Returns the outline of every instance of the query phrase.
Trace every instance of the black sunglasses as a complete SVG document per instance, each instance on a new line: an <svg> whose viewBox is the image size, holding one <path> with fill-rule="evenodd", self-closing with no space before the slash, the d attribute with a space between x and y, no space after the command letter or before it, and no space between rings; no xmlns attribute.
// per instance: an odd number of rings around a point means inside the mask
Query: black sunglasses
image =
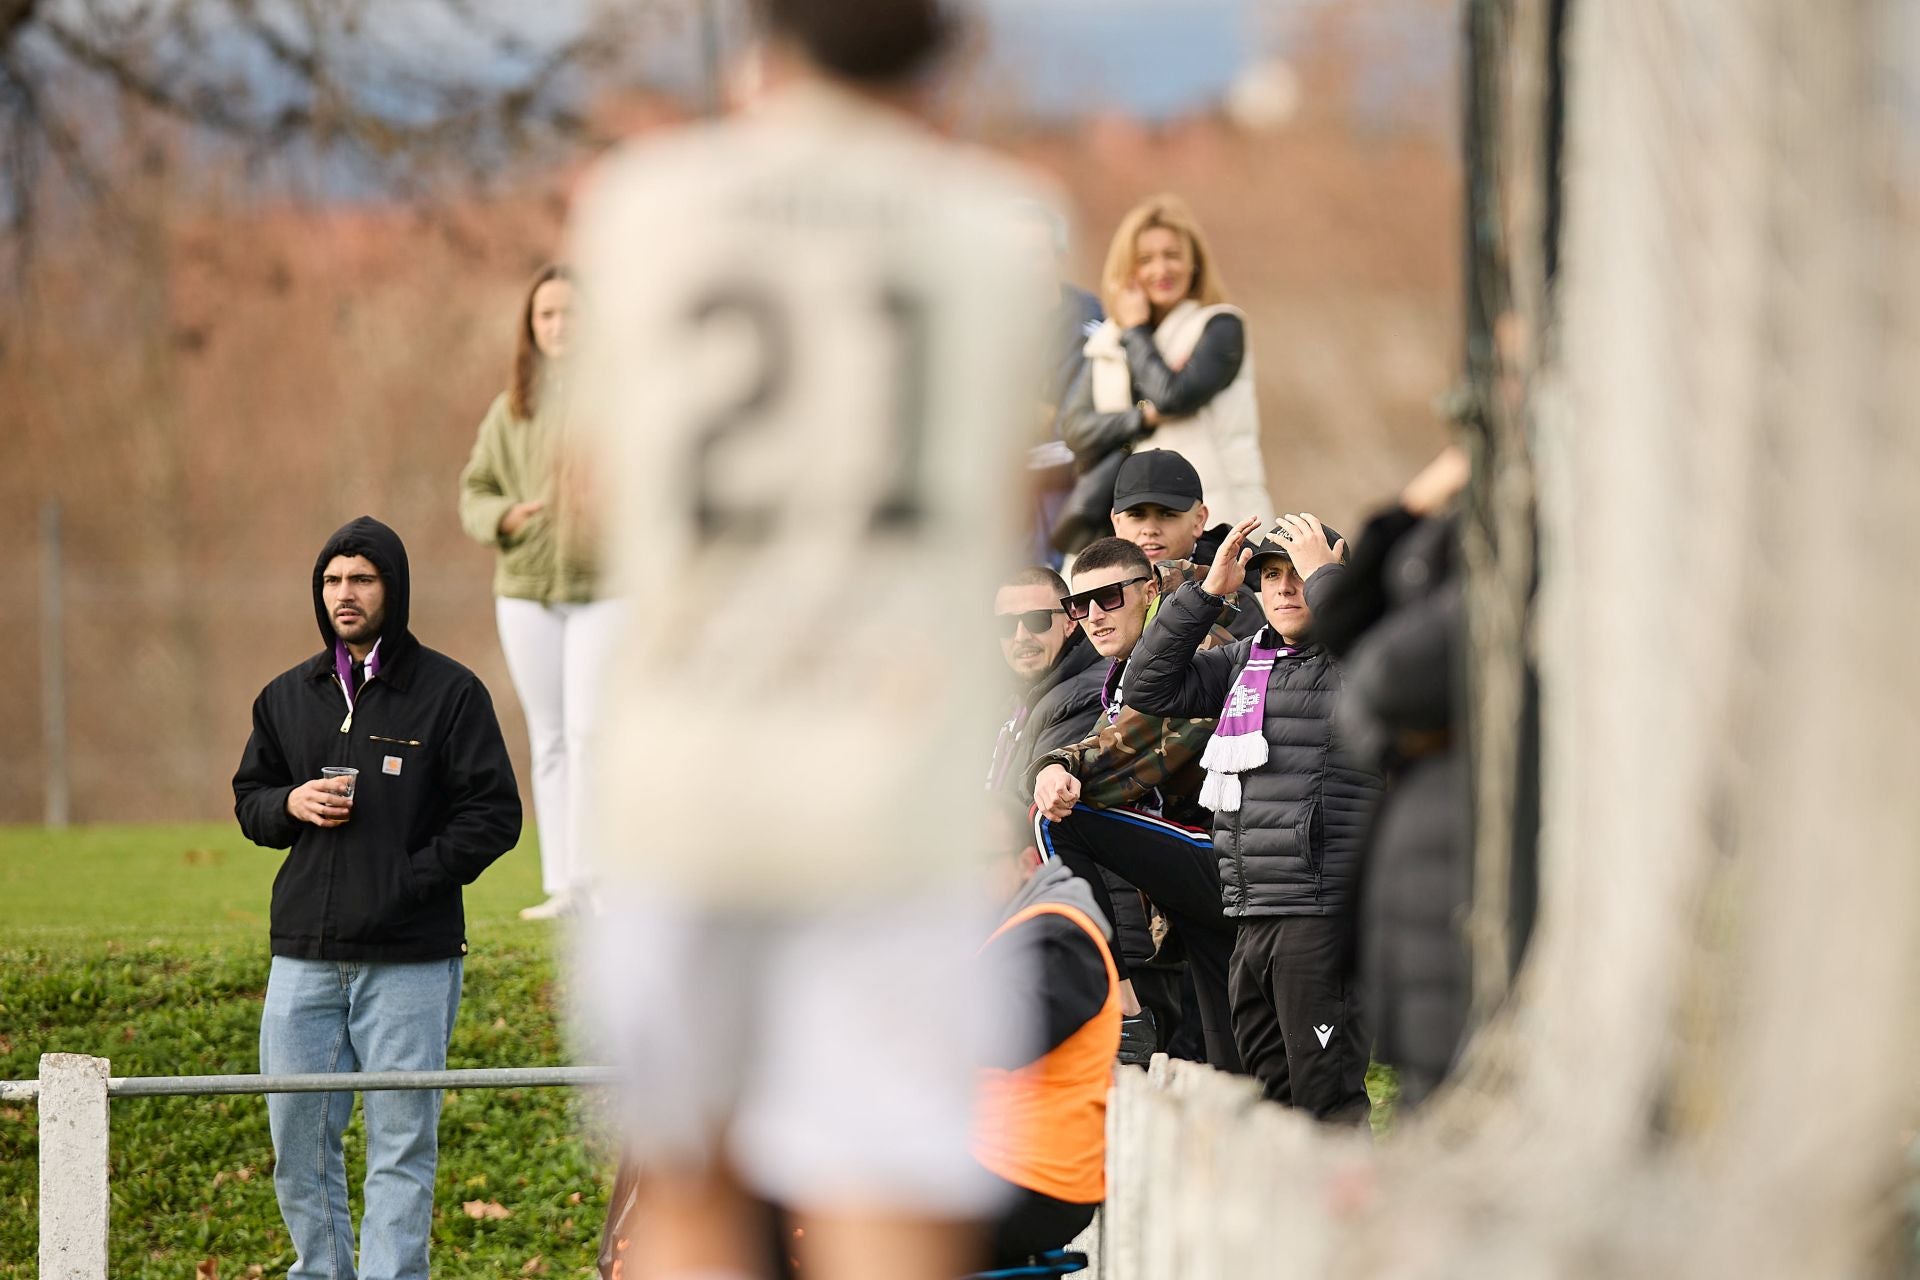
<svg viewBox="0 0 1920 1280"><path fill-rule="evenodd" d="M1021 612L995 614L997 629L1002 636L1011 637L1019 626L1024 626L1030 635L1038 636L1050 630L1053 616L1062 613L1061 609L1043 608Z"/></svg>
<svg viewBox="0 0 1920 1280"><path fill-rule="evenodd" d="M1068 619L1083 620L1090 616L1091 606L1096 604L1104 611L1110 612L1119 609L1124 601L1126 588L1135 584L1148 581L1149 575L1143 575L1062 597L1061 602Z"/></svg>

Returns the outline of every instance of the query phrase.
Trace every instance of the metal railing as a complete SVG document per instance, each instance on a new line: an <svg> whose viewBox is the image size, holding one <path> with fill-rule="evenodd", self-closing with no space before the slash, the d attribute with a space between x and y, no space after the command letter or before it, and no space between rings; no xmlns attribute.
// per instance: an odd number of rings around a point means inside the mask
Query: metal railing
<svg viewBox="0 0 1920 1280"><path fill-rule="evenodd" d="M43 1280L105 1280L108 1272L110 1098L118 1097L195 1096L307 1092L590 1086L612 1083L610 1068L560 1066L381 1072L128 1077L111 1077L109 1060L84 1054L42 1054L38 1080L0 1081L0 1102L34 1101L39 1106L39 1273Z"/></svg>

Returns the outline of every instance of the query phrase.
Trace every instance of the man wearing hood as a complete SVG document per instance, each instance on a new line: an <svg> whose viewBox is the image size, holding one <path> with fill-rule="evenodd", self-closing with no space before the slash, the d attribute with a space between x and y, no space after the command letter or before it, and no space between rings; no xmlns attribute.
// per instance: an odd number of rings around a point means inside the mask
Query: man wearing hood
<svg viewBox="0 0 1920 1280"><path fill-rule="evenodd" d="M268 1074L442 1069L460 994L466 943L461 889L516 843L522 826L517 786L488 692L473 672L418 642L408 630L410 581L405 547L393 529L363 516L332 534L313 565L313 599L323 650L269 682L254 703L252 732L234 780L237 820L249 840L289 851L272 889L270 935L272 959L260 1037L261 1071ZM361 1252L356 1269L342 1145L353 1093L268 1094L278 1202L298 1256L289 1276L425 1280L437 1153L438 1091L376 1091L364 1095L367 1159ZM358 775L322 777L328 767L355 769Z"/></svg>

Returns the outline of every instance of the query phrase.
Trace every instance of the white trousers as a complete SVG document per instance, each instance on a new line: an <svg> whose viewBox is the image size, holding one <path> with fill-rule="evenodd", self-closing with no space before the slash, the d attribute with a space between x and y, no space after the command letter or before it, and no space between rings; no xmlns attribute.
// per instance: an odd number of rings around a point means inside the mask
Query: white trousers
<svg viewBox="0 0 1920 1280"><path fill-rule="evenodd" d="M543 887L549 897L585 889L589 771L585 764L591 751L595 712L604 699L601 675L624 615L622 600L550 605L531 600L497 598L496 615L502 649L525 716L531 745L534 805L541 857Z"/></svg>

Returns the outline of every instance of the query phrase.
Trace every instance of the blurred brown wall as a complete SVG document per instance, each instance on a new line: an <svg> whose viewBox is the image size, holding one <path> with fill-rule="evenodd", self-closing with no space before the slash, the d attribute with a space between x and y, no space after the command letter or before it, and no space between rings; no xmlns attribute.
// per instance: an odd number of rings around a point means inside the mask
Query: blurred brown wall
<svg viewBox="0 0 1920 1280"><path fill-rule="evenodd" d="M482 412L503 384L523 279L558 240L561 205L550 192L506 206L467 206L437 222L405 209L222 212L193 189L145 190L139 215L104 242L76 235L44 244L0 333L0 600L12 650L0 691L0 822L38 821L42 812L38 532L41 503L57 496L66 513L65 648L73 819L80 822L214 818L231 812L230 782L259 686L318 647L307 587L312 559L327 532L367 512L394 524L410 545L416 634L474 668L492 689L525 782L525 732L493 631L489 552L462 536L454 511L456 480ZM1080 282L1092 287L1109 229L1133 200L1164 188L1185 194L1210 232L1234 299L1248 310L1274 498L1350 528L1441 443L1431 402L1450 385L1457 344L1457 164L1442 138L1368 136L1332 121L1252 138L1206 120L1146 132L1120 121L1095 121L1069 132L1023 140L1021 152L1056 175L1078 204Z"/></svg>

